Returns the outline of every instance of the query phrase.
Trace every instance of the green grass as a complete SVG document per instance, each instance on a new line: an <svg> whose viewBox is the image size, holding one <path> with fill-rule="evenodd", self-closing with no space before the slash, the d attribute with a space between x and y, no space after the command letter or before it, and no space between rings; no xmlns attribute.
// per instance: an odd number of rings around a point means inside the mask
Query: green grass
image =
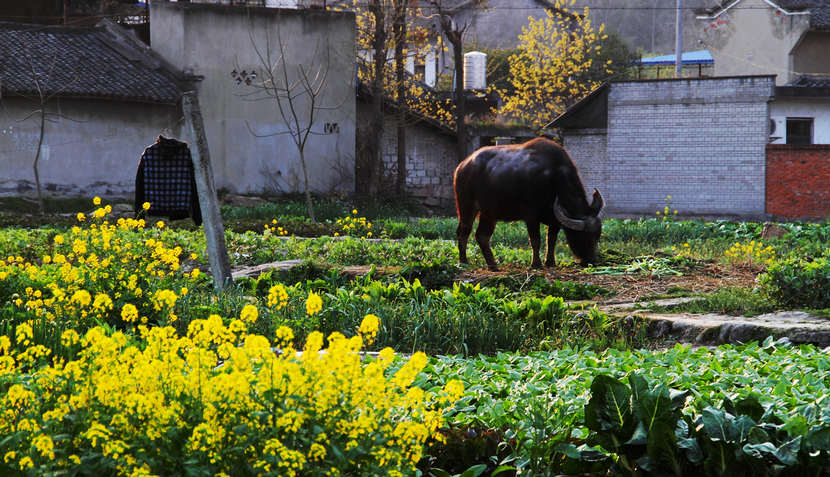
<svg viewBox="0 0 830 477"><path fill-rule="evenodd" d="M752 316L771 312L776 309L776 304L756 290L737 287L726 287L708 294L702 295L700 299L676 305L669 308L659 307L652 307L651 309L658 312L714 313L732 315Z"/></svg>

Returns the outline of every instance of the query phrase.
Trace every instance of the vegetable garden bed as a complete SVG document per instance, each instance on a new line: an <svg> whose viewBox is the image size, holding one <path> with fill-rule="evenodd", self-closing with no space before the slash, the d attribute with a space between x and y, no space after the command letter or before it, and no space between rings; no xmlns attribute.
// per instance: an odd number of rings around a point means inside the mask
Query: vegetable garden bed
<svg viewBox="0 0 830 477"><path fill-rule="evenodd" d="M245 222L259 221L259 231L227 232L228 246L235 268L294 258L300 266L242 278L227 292L217 296L205 268L204 238L190 225L109 217L106 205L54 225L42 218L31 228L10 226L0 230L0 469L2 475L83 474L170 475L288 475L489 474L618 473L636 475L819 475L830 466L830 404L826 399L830 368L826 351L769 340L743 346L655 349L643 320L604 312L601 305L623 302L643 303L663 297L695 297L700 311L752 314L781 309L804 309L825 317L830 287L829 224L781 224L790 233L760 245L760 224L655 220L608 220L600 243L602 263L585 269L575 263L564 245L557 250L558 268L528 272L529 252L522 225L500 225L493 240L502 271L489 273L473 249L474 265L463 269L456 264L453 219L363 218L346 208L341 218L312 224L296 216L258 217L246 210ZM354 361L357 350L379 351L376 357ZM224 210L232 229L236 212ZM13 224L15 216L3 215L3 224Z"/></svg>

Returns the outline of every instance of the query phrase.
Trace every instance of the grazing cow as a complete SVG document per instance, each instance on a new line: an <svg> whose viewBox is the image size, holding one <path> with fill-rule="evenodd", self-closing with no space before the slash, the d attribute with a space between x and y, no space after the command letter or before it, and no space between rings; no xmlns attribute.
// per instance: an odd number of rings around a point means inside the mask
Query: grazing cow
<svg viewBox="0 0 830 477"><path fill-rule="evenodd" d="M531 268L541 268L540 249L540 224L548 224L547 247L545 266L555 266L555 245L560 228L564 229L568 244L576 257L583 263L597 263L596 249L602 226L599 216L604 200L595 188L591 204L587 201L577 169L567 152L555 142L540 137L522 144L484 147L473 153L457 166L453 181L458 219L457 240L460 263L468 263L466 252L467 244L476 216L480 219L475 235L489 270L497 270L497 264L490 247L490 239L498 221L510 221L523 220L526 225L533 254Z"/></svg>

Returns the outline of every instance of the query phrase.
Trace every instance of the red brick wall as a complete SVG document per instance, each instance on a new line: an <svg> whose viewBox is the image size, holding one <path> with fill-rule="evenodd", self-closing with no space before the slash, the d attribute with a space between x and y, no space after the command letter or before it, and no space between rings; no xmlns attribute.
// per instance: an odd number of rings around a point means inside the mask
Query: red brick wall
<svg viewBox="0 0 830 477"><path fill-rule="evenodd" d="M766 213L778 218L799 219L830 219L830 145L793 146L789 145L767 145L766 152Z"/></svg>

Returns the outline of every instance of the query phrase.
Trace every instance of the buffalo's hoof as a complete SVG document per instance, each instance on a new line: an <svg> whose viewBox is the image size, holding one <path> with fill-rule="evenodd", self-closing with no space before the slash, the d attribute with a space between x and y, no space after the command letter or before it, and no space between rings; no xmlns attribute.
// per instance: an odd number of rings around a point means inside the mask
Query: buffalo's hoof
<svg viewBox="0 0 830 477"><path fill-rule="evenodd" d="M545 261L545 267L555 267L556 265L555 261Z"/></svg>
<svg viewBox="0 0 830 477"><path fill-rule="evenodd" d="M488 270L495 272L499 271L499 269L497 265L488 265Z"/></svg>
<svg viewBox="0 0 830 477"><path fill-rule="evenodd" d="M532 269L541 269L542 267L542 263L540 262L534 262L536 263L532 263L531 266Z"/></svg>

